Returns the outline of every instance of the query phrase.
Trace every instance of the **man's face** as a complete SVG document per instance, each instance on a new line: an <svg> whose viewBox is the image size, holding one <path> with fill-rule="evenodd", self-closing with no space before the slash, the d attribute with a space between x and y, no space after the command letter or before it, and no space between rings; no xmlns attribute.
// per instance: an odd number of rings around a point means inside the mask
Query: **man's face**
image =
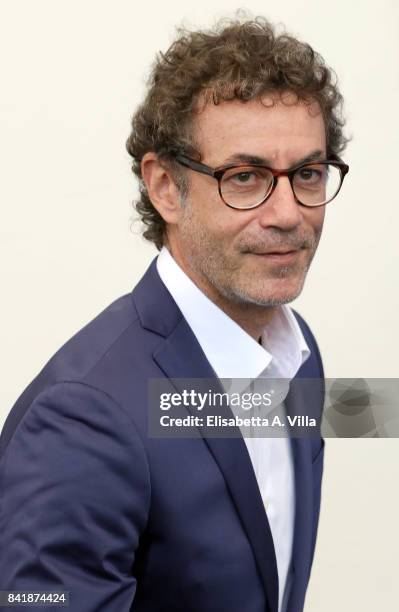
<svg viewBox="0 0 399 612"><path fill-rule="evenodd" d="M188 169L189 190L179 221L174 227L170 235L173 254L185 271L210 298L217 302L224 301L272 306L292 301L301 291L308 269L318 244L324 219L324 207L306 208L296 203L288 177L279 177L276 189L265 203L253 210L234 210L225 205L219 196L217 180ZM326 148L324 120L316 102L311 109L302 103L287 104L279 101L273 106L267 106L256 100L245 103L235 100L215 105L209 104L195 118L194 137L202 153L202 162L212 167L226 165L239 155L260 157L265 160L265 164L273 168L288 169L316 151L320 151L320 159L325 158ZM291 251L285 255L272 254L277 251Z"/></svg>

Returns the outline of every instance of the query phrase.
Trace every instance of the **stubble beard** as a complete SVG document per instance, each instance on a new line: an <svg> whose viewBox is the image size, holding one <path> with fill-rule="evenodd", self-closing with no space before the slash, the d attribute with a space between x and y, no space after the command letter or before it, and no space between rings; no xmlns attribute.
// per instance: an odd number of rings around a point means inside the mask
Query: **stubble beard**
<svg viewBox="0 0 399 612"><path fill-rule="evenodd" d="M301 293L307 273L319 242L321 231L316 235L298 235L294 236L275 228L268 230L268 245L265 245L265 240L253 239L247 236L239 242L236 248L236 258L227 256L223 248L223 243L211 235L207 231L196 219L190 204L186 199L184 206L184 214L180 228L182 241L187 262L198 278L203 288L210 284L215 291L226 300L241 306L275 307L291 302ZM307 249L307 258L305 263L298 263L288 266L281 266L265 269L265 277L261 273L257 280L254 275L244 274L241 263L245 257L256 257L244 254L253 251L259 251L283 245L297 248L300 244ZM290 285L290 279L296 279L293 287L285 289L281 287L285 279Z"/></svg>

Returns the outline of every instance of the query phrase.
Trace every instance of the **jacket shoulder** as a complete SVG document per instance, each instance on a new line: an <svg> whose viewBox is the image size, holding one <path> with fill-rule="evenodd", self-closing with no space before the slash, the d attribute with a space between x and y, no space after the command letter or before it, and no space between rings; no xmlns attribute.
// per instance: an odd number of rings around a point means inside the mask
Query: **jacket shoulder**
<svg viewBox="0 0 399 612"><path fill-rule="evenodd" d="M108 355L112 354L114 360L118 358L118 348L124 337L131 334L135 327L139 326L137 313L135 309L131 294L127 294L115 300L63 344L49 360L20 396L12 408L4 424L1 437L10 437L27 411L38 396L61 383L67 382L86 383L94 386L91 374Z"/></svg>

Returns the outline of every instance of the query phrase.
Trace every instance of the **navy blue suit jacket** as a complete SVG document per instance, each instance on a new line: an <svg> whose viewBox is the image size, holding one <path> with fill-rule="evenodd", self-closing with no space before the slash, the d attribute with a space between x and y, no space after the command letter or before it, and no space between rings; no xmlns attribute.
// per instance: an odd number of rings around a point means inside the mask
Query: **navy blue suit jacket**
<svg viewBox="0 0 399 612"><path fill-rule="evenodd" d="M270 527L244 440L239 438L156 438L147 436L147 387L149 378L209 378L215 375L197 340L157 273L155 260L133 292L115 301L62 347L21 395L7 418L0 440L1 515L0 590L50 591L67 590L70 595L71 612L277 612L278 576ZM288 612L301 612L313 558L319 513L324 441L319 436L292 440L295 465L296 507L293 558L294 579ZM298 377L323 377L319 351L307 324L296 315L312 354L298 373Z"/></svg>

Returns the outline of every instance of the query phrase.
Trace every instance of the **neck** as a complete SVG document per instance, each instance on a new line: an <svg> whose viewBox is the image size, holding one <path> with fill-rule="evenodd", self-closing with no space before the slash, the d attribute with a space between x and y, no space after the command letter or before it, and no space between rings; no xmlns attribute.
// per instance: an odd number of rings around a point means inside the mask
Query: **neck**
<svg viewBox="0 0 399 612"><path fill-rule="evenodd" d="M272 319L278 307L276 306L263 306L247 302L234 301L226 297L222 294L210 283L202 275L196 274L183 261L173 249L168 245L169 250L177 263L198 288L214 303L222 310L256 341L259 342L265 327Z"/></svg>
<svg viewBox="0 0 399 612"><path fill-rule="evenodd" d="M233 320L247 333L256 341L260 341L264 328L269 324L277 309L276 305L273 307L261 306L256 304L241 302L233 302L220 294L212 287L211 291L206 287L202 287L201 284L192 279L203 292L210 299Z"/></svg>

